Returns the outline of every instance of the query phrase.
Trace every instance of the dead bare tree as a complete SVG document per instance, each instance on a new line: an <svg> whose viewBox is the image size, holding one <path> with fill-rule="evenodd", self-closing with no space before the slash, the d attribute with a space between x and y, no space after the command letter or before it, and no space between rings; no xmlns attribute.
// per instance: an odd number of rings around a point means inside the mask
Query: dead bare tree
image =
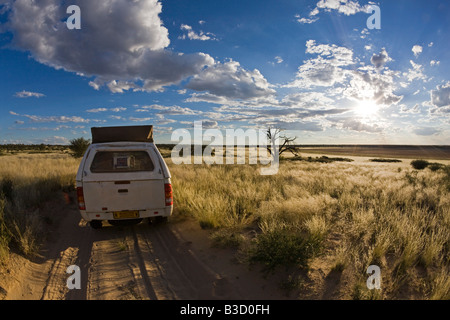
<svg viewBox="0 0 450 320"><path fill-rule="evenodd" d="M280 136L280 133L284 130L277 128L270 128L270 126L266 132L266 135L269 141L269 146L268 144L267 149L269 152L271 156L272 154L272 142L276 140L276 139L280 139L278 150L278 154L280 155L284 152L286 151L290 151L294 156L299 156L298 149L299 148L295 147L294 142L295 141L297 137Z"/></svg>

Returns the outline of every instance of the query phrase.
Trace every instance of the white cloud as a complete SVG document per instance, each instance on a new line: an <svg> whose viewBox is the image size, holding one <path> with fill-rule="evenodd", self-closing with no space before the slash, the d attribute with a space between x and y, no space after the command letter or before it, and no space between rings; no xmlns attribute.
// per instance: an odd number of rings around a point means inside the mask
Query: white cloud
<svg viewBox="0 0 450 320"><path fill-rule="evenodd" d="M108 118L116 120L126 120L121 116L112 115L108 116Z"/></svg>
<svg viewBox="0 0 450 320"><path fill-rule="evenodd" d="M415 104L412 108L408 108L405 104L401 104L403 105L400 105L400 113L409 113L416 114L420 112L420 106L419 104Z"/></svg>
<svg viewBox="0 0 450 320"><path fill-rule="evenodd" d="M368 34L370 34L369 30L366 28L365 28L361 31L361 35L360 37L361 39L365 39L366 38Z"/></svg>
<svg viewBox="0 0 450 320"><path fill-rule="evenodd" d="M268 63L272 65L279 64L280 64L284 61L282 57L280 56L275 56L273 61L269 61Z"/></svg>
<svg viewBox="0 0 450 320"><path fill-rule="evenodd" d="M356 101L367 100L371 100L380 105L388 106L394 104L396 104L401 101L403 97L395 94L395 72L386 69L384 72L380 72L373 67L367 65L367 67L356 70L352 72L352 76L347 87L345 88L343 93L345 97Z"/></svg>
<svg viewBox="0 0 450 320"><path fill-rule="evenodd" d="M37 115L19 114L15 112L11 111L9 113L13 115L18 116L25 117L29 119L33 122L42 123L50 122L63 123L71 122L80 123L90 123L88 122L93 121L95 120L85 119L84 118L77 116L39 116Z"/></svg>
<svg viewBox="0 0 450 320"><path fill-rule="evenodd" d="M86 110L86 112L93 113L104 112L108 110L107 108L92 108L94 109L90 109Z"/></svg>
<svg viewBox="0 0 450 320"><path fill-rule="evenodd" d="M88 84L97 91L104 87L114 93L122 93L129 90L136 91L163 91L167 86L179 84L184 80L188 80L187 88L226 99L252 99L266 97L276 92L258 70L248 71L241 67L238 62L230 61L222 63L216 62L210 55L203 53L182 54L167 49L170 43L167 29L163 24L159 16L162 10L161 3L156 0L124 1L120 0L108 0L108 10L101 1L74 0L70 3L83 8L82 29L74 31L67 28L64 20L67 16L63 0L45 0L41 1L17 0L10 2L8 29L13 35L12 45L18 49L29 51L34 59L49 66L95 78ZM183 29L188 32L193 30L189 25L183 25ZM207 37L211 34L202 34Z"/></svg>
<svg viewBox="0 0 450 320"><path fill-rule="evenodd" d="M125 91L132 89L135 91L139 91L142 90L138 85L131 81L119 81L113 80L105 84L111 92L114 93L122 93ZM155 88L154 91L157 91L161 89Z"/></svg>
<svg viewBox="0 0 450 320"><path fill-rule="evenodd" d="M413 62L415 61L410 60L410 65L411 63L412 68L408 69L408 72L404 72L403 74L409 82L411 82L415 80L420 80L425 81L427 80L427 76L423 73L423 69L422 65L415 63Z"/></svg>
<svg viewBox="0 0 450 320"><path fill-rule="evenodd" d="M305 61L298 69L296 80L287 85L289 87L293 87L308 88L312 86L331 86L338 82L342 82L348 72L341 67L348 66L354 64L353 57L353 51L350 49L333 45L316 44L315 40L308 40L306 43L306 53L319 55L317 57Z"/></svg>
<svg viewBox="0 0 450 320"><path fill-rule="evenodd" d="M170 123L176 123L177 121L173 119L171 119L165 118L165 115L161 114L156 114L157 119L155 119L154 123L160 125L166 125Z"/></svg>
<svg viewBox="0 0 450 320"><path fill-rule="evenodd" d="M413 130L413 131L416 135L425 136L429 136L437 134L441 132L441 130L434 127L420 127Z"/></svg>
<svg viewBox="0 0 450 320"><path fill-rule="evenodd" d="M320 18L316 17L312 17L311 12L310 14L310 18L302 17L299 14L295 15L295 17L299 23L304 24L310 24L318 20Z"/></svg>
<svg viewBox="0 0 450 320"><path fill-rule="evenodd" d="M366 12L366 8L360 5L357 1L345 0L321 0L316 4L317 8L323 9L326 11L337 10L337 11L346 15L353 15L359 12Z"/></svg>
<svg viewBox="0 0 450 320"><path fill-rule="evenodd" d="M126 111L127 109L128 108L120 107L116 107L114 108L110 108L109 110L113 112L117 112Z"/></svg>
<svg viewBox="0 0 450 320"><path fill-rule="evenodd" d="M89 84L89 86L93 87L95 90L99 90L100 89L102 84L101 83L97 83L94 81L90 81Z"/></svg>
<svg viewBox="0 0 450 320"><path fill-rule="evenodd" d="M309 131L322 131L323 127L320 123L325 116L329 116L346 113L348 109L324 107L319 101L323 99L330 100L317 93L300 93L290 95L284 99L279 105L274 105L270 107L263 107L243 108L240 106L222 106L214 108L215 112L205 112L204 116L214 120L223 122L240 121L255 125L260 128L265 128L268 126L273 126L286 129ZM317 99L317 101L312 100Z"/></svg>
<svg viewBox="0 0 450 320"><path fill-rule="evenodd" d="M192 28L192 27L188 25L182 24L180 28L182 30L187 32L187 34L188 35L184 34L178 38L182 39L186 39L186 37L191 40L199 40L203 41L210 40L216 40L214 34L207 32L209 33L205 33L201 30L200 33L196 33Z"/></svg>
<svg viewBox="0 0 450 320"><path fill-rule="evenodd" d="M360 12L367 12L368 5L362 7L357 1L347 0L319 0L313 10L309 12L308 17L301 17L299 14L295 15L299 23L306 24L310 24L315 22L319 19L318 15L320 12L320 10L327 12L331 12L333 10L348 16L353 15Z"/></svg>
<svg viewBox="0 0 450 320"><path fill-rule="evenodd" d="M431 104L439 108L448 107L450 106L450 81L443 85L438 85L435 90L431 90Z"/></svg>
<svg viewBox="0 0 450 320"><path fill-rule="evenodd" d="M297 22L304 24L310 24L318 20L318 18L300 18L296 20L299 21Z"/></svg>
<svg viewBox="0 0 450 320"><path fill-rule="evenodd" d="M65 137L59 136L54 136L50 137L47 137L42 140L42 143L46 144L57 145L59 144L66 145L70 143L69 139Z"/></svg>
<svg viewBox="0 0 450 320"><path fill-rule="evenodd" d="M378 69L382 68L387 62L392 61L384 47L378 55L374 54L373 55L371 59L371 63Z"/></svg>
<svg viewBox="0 0 450 320"><path fill-rule="evenodd" d="M369 124L364 123L358 120L350 118L344 120L341 124L342 128L354 131L363 132L374 133L378 133L383 131L383 128L376 124L371 125Z"/></svg>
<svg viewBox="0 0 450 320"><path fill-rule="evenodd" d="M9 9L6 14L8 19L7 28L12 34L12 46L18 49L29 51L34 59L46 65L94 78L89 84L96 90L105 85L113 92L122 92L129 89L151 91L159 91L201 71L203 67L214 63L214 59L208 55L203 53L179 54L166 49L170 43L168 31L159 17L163 6L156 0L125 1L119 0L109 0L106 8L104 1L74 0L70 4L78 5L82 9L82 26L80 30L69 30L64 22L67 17L65 0L45 0L39 1L17 0L8 2Z"/></svg>
<svg viewBox="0 0 450 320"><path fill-rule="evenodd" d="M332 60L333 64L338 66L351 64L353 56L353 51L345 47L340 47L334 44L330 45L326 44L316 44L315 40L308 40L306 43L306 53L313 54L317 54L321 56L325 56Z"/></svg>
<svg viewBox="0 0 450 320"><path fill-rule="evenodd" d="M298 108L306 108L309 110L314 110L323 109L326 107L333 106L334 100L328 97L322 92L303 92L299 93L295 93L289 94L284 97L279 104L281 107Z"/></svg>
<svg viewBox="0 0 450 320"><path fill-rule="evenodd" d="M300 119L292 119L284 117L285 118L266 119L260 120L256 122L259 128L263 128L272 127L279 128L283 130L291 130L311 132L319 132L324 130L323 126L320 122L314 121L304 121Z"/></svg>
<svg viewBox="0 0 450 320"><path fill-rule="evenodd" d="M218 126L218 122L213 120L202 120L202 128L204 129L217 128Z"/></svg>
<svg viewBox="0 0 450 320"><path fill-rule="evenodd" d="M411 50L412 50L412 51L414 54L416 58L421 54L423 50L422 46L418 45L414 45Z"/></svg>
<svg viewBox="0 0 450 320"><path fill-rule="evenodd" d="M241 104L237 101L233 101L225 97L212 94L205 92L207 93L193 93L190 97L185 100L187 102L205 102L217 104L237 105Z"/></svg>
<svg viewBox="0 0 450 320"><path fill-rule="evenodd" d="M152 120L154 118L148 117L141 118L135 117L129 117L128 119L129 121L138 122L144 122Z"/></svg>
<svg viewBox="0 0 450 320"><path fill-rule="evenodd" d="M16 92L14 96L20 98L28 98L33 97L38 98L45 97L45 95L41 93L26 91L24 90L20 92Z"/></svg>
<svg viewBox="0 0 450 320"><path fill-rule="evenodd" d="M216 98L236 99L245 100L267 97L275 94L275 91L261 73L256 69L252 71L246 70L240 66L239 62L231 60L224 63L217 63L213 66L207 67L198 74L193 77L186 86L186 88L198 91L205 91Z"/></svg>
<svg viewBox="0 0 450 320"><path fill-rule="evenodd" d="M166 106L158 105L154 104L156 105L143 106L138 108L136 111L141 112L147 112L151 110L156 110L160 113L158 114L177 115L197 115L202 114L202 111L197 110L193 110L187 107L181 107L176 105L174 106Z"/></svg>
<svg viewBox="0 0 450 320"><path fill-rule="evenodd" d="M335 97L345 98L359 102L362 100L371 100L380 105L386 106L400 102L403 97L395 94L395 78L397 73L384 66L387 62L392 60L384 47L378 55L374 54L371 59L372 65L363 66L355 69L359 59L353 57L353 51L347 48L334 45L327 45L317 44L313 39L306 42L306 53L318 54L318 57L307 60L299 67L296 79L287 85L287 87L295 87L306 89L316 86L322 86L332 88L336 91Z"/></svg>
<svg viewBox="0 0 450 320"><path fill-rule="evenodd" d="M71 129L71 126L65 125L59 125L55 127L24 127L20 128L20 130L33 131L58 131L66 129ZM17 121L14 123L18 123L22 124L25 122L21 121ZM79 126L75 126L76 129Z"/></svg>
<svg viewBox="0 0 450 320"><path fill-rule="evenodd" d="M430 62L430 66L438 66L440 63L440 61L432 60Z"/></svg>
<svg viewBox="0 0 450 320"><path fill-rule="evenodd" d="M277 56L274 58L276 63L279 64L283 62L283 59L279 56Z"/></svg>
<svg viewBox="0 0 450 320"><path fill-rule="evenodd" d="M128 108L120 107L117 107L113 108L95 108L86 110L86 112L92 113L107 112L107 111L116 112L126 111L127 109Z"/></svg>

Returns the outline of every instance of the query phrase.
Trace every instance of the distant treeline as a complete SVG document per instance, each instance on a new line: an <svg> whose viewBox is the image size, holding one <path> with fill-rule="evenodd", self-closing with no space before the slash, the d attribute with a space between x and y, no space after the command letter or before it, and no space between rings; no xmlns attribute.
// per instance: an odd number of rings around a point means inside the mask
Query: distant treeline
<svg viewBox="0 0 450 320"><path fill-rule="evenodd" d="M318 149L322 148L325 149L342 150L366 151L371 150L379 150L410 151L420 151L424 152L429 151L450 153L450 145L361 145L357 144L353 145L341 145L337 144L333 145L323 145L295 145L295 147L302 149Z"/></svg>
<svg viewBox="0 0 450 320"><path fill-rule="evenodd" d="M39 144L0 144L0 153L3 152L19 152L34 151L47 152L58 151L62 152L70 149L68 145L61 145Z"/></svg>
<svg viewBox="0 0 450 320"><path fill-rule="evenodd" d="M293 144L293 146L300 148L359 148L380 148L403 149L439 149L450 150L450 145L391 145L373 145L351 144ZM166 148L171 148L178 144L175 143L169 144L159 143L155 142L159 147ZM205 144L202 146L206 146L209 144ZM245 145L246 148L250 145Z"/></svg>
<svg viewBox="0 0 450 320"><path fill-rule="evenodd" d="M400 150L404 149L413 150L417 150L438 149L444 151L450 151L450 146L446 145L362 145L354 144L356 145L342 144L343 145L335 144L296 144L295 147L300 148L359 148L363 149L370 148L370 149L377 148L395 149ZM62 145L40 144L0 144L0 151L29 151L33 150L38 151L64 151L69 150L69 145ZM171 149L178 144L157 143L156 141L156 145L160 148ZM201 145L203 150L208 144ZM195 145L191 145L192 149ZM249 147L246 144L245 147Z"/></svg>

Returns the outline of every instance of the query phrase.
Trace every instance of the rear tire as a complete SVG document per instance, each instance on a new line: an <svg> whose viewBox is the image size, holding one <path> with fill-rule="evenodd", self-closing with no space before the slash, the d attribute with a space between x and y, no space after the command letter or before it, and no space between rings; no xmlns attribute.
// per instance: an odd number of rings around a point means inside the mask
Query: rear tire
<svg viewBox="0 0 450 320"><path fill-rule="evenodd" d="M114 226L127 226L139 224L143 219L144 218L139 218L137 219L116 220L108 220L109 223Z"/></svg>
<svg viewBox="0 0 450 320"><path fill-rule="evenodd" d="M102 221L100 220L93 220L89 222L90 226L94 229L98 229L102 228Z"/></svg>
<svg viewBox="0 0 450 320"><path fill-rule="evenodd" d="M155 217L155 223L160 224L167 223L168 219L168 217L164 216L159 216Z"/></svg>

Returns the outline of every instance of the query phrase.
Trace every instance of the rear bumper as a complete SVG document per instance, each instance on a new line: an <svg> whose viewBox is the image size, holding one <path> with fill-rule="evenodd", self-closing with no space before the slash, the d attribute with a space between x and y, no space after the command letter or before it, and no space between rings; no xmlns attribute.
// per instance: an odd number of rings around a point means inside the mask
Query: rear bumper
<svg viewBox="0 0 450 320"><path fill-rule="evenodd" d="M173 211L173 206L168 206L164 208L151 209L147 210L139 210L139 218L148 218L161 216L162 217L170 217ZM80 210L80 214L85 221L100 220L127 220L125 219L114 219L113 212L87 212L83 210Z"/></svg>

